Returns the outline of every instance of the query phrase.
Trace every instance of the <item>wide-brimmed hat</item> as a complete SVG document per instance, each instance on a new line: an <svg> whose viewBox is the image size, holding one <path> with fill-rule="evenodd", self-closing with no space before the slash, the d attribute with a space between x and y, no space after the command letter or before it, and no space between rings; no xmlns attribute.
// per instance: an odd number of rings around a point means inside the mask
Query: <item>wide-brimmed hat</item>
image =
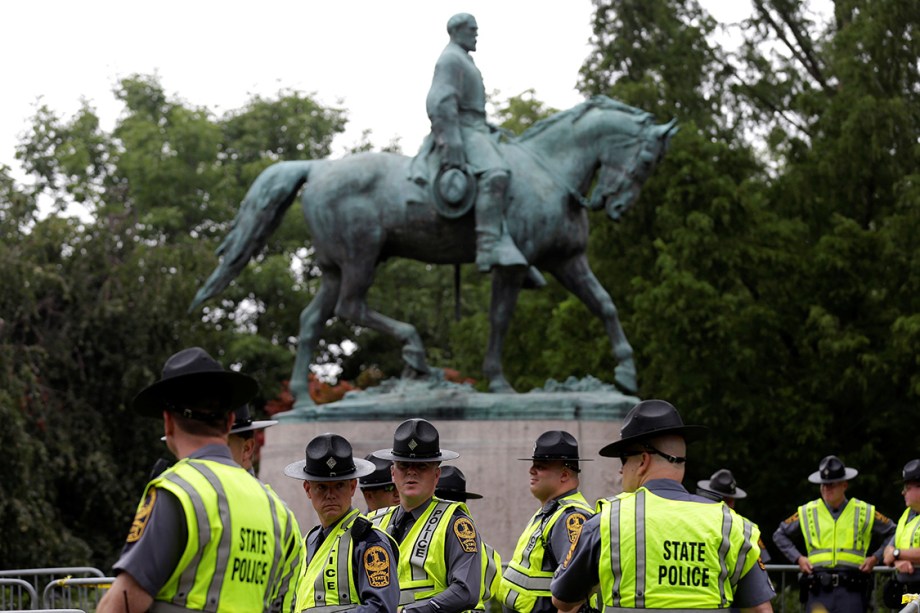
<svg viewBox="0 0 920 613"><path fill-rule="evenodd" d="M459 468L450 465L442 466L440 476L435 491L435 496L450 501L464 502L470 499L481 499L483 496L479 494L467 491L465 475Z"/></svg>
<svg viewBox="0 0 920 613"><path fill-rule="evenodd" d="M647 400L639 403L630 410L627 414L620 432L620 440L614 442L607 445L600 450L599 455L607 457L617 457L631 445L637 442L651 438L668 434L681 436L688 441L695 440L704 436L708 429L703 426L684 424L676 408L668 402L661 400Z"/></svg>
<svg viewBox="0 0 920 613"><path fill-rule="evenodd" d="M915 481L920 481L920 459L914 459L906 463L902 471L902 478L905 483Z"/></svg>
<svg viewBox="0 0 920 613"><path fill-rule="evenodd" d="M701 490L715 494L723 498L728 498L739 499L747 497L746 492L738 486L730 470L726 469L720 469L715 472L709 480L701 480L697 482L697 486Z"/></svg>
<svg viewBox="0 0 920 613"><path fill-rule="evenodd" d="M305 451L305 460L298 461L287 465L283 471L286 476L301 480L322 482L348 480L358 478L373 472L375 467L371 462L358 458L352 457L352 445L343 437L333 433L325 433L314 438L307 445Z"/></svg>
<svg viewBox="0 0 920 613"><path fill-rule="evenodd" d="M134 411L143 416L159 417L163 410L172 410L186 402L212 397L219 402L220 412L227 412L248 402L258 393L258 384L253 378L238 372L226 370L203 349L199 347L192 347L181 351L171 356L164 365L160 379L142 390L135 397L132 404ZM199 418L212 415L208 414L203 415L201 411L188 411L188 417Z"/></svg>
<svg viewBox="0 0 920 613"><path fill-rule="evenodd" d="M374 457L386 460L409 462L437 462L459 458L459 454L453 451L440 449L438 431L429 421L419 418L414 418L402 422L397 428L394 435L394 443L392 449L386 449L373 452Z"/></svg>
<svg viewBox="0 0 920 613"><path fill-rule="evenodd" d="M552 430L543 433L535 440L533 455L527 458L517 458L521 460L548 460L571 461L592 461L592 459L579 457L578 444L574 436L565 431L557 430Z"/></svg>
<svg viewBox="0 0 920 613"><path fill-rule="evenodd" d="M822 459L819 464L819 470L809 475L808 481L817 484L824 484L850 480L858 475L858 470L846 466L837 456L831 455Z"/></svg>
<svg viewBox="0 0 920 613"><path fill-rule="evenodd" d="M370 461L374 466L375 470L369 474L361 477L359 480L359 486L362 490L371 489L376 489L390 485L394 485L391 472L392 461L379 459L372 454L368 454L365 458L366 461Z"/></svg>
<svg viewBox="0 0 920 613"><path fill-rule="evenodd" d="M237 434L250 431L262 429L275 425L280 422L276 420L253 420L249 405L245 404L240 407L234 412L235 416L235 420L229 434Z"/></svg>

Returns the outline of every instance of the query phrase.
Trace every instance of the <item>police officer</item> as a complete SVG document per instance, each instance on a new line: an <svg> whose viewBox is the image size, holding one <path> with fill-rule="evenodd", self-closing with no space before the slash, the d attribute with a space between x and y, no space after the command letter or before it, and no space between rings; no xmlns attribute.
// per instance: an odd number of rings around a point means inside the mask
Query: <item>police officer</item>
<svg viewBox="0 0 920 613"><path fill-rule="evenodd" d="M558 429L542 433L536 440L532 457L519 459L530 461L530 492L542 505L531 518L519 539L512 557L504 573L501 588L501 599L505 609L523 613L555 612L556 608L552 603L550 588L553 573L579 535L586 520L594 515L593 510L579 490L580 462L587 459L579 457L577 440L569 433Z"/></svg>
<svg viewBox="0 0 920 613"><path fill-rule="evenodd" d="M696 494L713 500L725 502L731 509L735 509L735 500L746 498L747 494L744 490L737 486L736 480L729 469L719 469L707 480L701 480L697 482ZM761 538L758 542L761 552L761 561L768 564L771 558Z"/></svg>
<svg viewBox="0 0 920 613"><path fill-rule="evenodd" d="M500 554L490 545L482 541L483 559L482 594L476 610L487 610L485 603L491 599L497 601L501 582L501 576L502 562ZM464 503L472 499L483 499L482 495L467 490L465 474L458 468L448 465L441 467L441 474L435 492L435 496L443 500L460 502Z"/></svg>
<svg viewBox="0 0 920 613"><path fill-rule="evenodd" d="M394 542L382 531L376 529L351 504L357 485L357 479L374 471L374 464L352 456L352 447L346 439L337 434L327 433L313 438L306 447L305 459L289 464L284 470L285 476L303 480L304 490L319 518L320 525L313 528L304 539L306 562L298 587L297 607L300 611L327 612L347 610L362 613L395 611L399 598L399 587L395 572Z"/></svg>
<svg viewBox="0 0 920 613"><path fill-rule="evenodd" d="M278 420L254 420L252 416L249 403L238 408L234 413L235 417L228 439L228 443L235 460L251 474L256 475L255 465L258 460L257 454L258 450L256 435L266 428L276 425Z"/></svg>
<svg viewBox="0 0 920 613"><path fill-rule="evenodd" d="M375 471L359 478L359 486L366 503L368 513L399 504L399 496L392 478L391 467L393 462L379 459L369 453L364 459L375 465Z"/></svg>
<svg viewBox="0 0 920 613"><path fill-rule="evenodd" d="M590 591L599 584L599 596L604 608L651 609L724 609L733 604L746 611L772 612L770 599L775 595L759 558L758 528L726 506L689 493L681 484L685 472L686 442L702 435L705 428L684 424L674 406L660 399L640 402L626 415L619 440L600 449L601 456L620 458L624 493L598 502L596 515L588 520L557 571L551 586L553 602L562 612L577 611Z"/></svg>
<svg viewBox="0 0 920 613"><path fill-rule="evenodd" d="M913 459L905 465L902 472L903 482L902 493L906 507L897 524L895 534L885 547L884 561L886 565L895 567L898 572L885 590L886 605L892 608L901 609L901 597L905 592L912 593L920 592L920 459Z"/></svg>
<svg viewBox="0 0 920 613"><path fill-rule="evenodd" d="M392 473L400 498L400 505L376 512L371 518L376 525L384 529L400 543L398 573L401 592L400 601L406 612L454 613L474 609L480 600L482 575L482 543L464 503L438 500L434 494L441 471L440 462L459 458L459 453L440 448L438 431L429 421L416 418L404 421L395 430L393 448L373 452L375 457L394 462Z"/></svg>
<svg viewBox="0 0 920 613"><path fill-rule="evenodd" d="M810 474L807 481L820 485L820 497L799 507L796 513L780 523L773 535L774 544L789 561L798 565L802 573L800 577L800 598L808 611L819 607L831 613L861 612L866 610L871 583L871 572L875 565L883 560L884 545L894 533L895 527L889 518L878 512L873 505L857 499L847 499L848 482L858 475L857 469L847 467L837 456L831 455L820 460L818 471ZM877 548L873 554L866 556L873 542ZM808 555L802 553L798 545L803 545Z"/></svg>
<svg viewBox="0 0 920 613"><path fill-rule="evenodd" d="M146 611L206 611L218 613L235 610L292 612L295 584L301 561L301 533L292 513L258 481L234 461L227 443L233 409L249 401L257 392L256 380L243 374L225 370L203 349L195 347L178 352L165 362L161 379L142 390L133 400L133 410L143 416L163 418L167 446L180 461L148 482L121 556L113 567L117 578L96 609L100 613L138 613Z"/></svg>

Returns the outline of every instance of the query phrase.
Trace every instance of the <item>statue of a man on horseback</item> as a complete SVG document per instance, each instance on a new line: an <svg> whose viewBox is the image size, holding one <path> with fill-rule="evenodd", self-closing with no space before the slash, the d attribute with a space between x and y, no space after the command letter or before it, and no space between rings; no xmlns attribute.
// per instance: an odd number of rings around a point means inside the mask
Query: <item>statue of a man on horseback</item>
<svg viewBox="0 0 920 613"><path fill-rule="evenodd" d="M478 26L472 15L463 12L450 18L446 26L450 40L437 61L426 105L431 124L431 131L413 165L413 171L423 182L427 169L434 166L437 170L434 181L435 197L456 202L464 200L467 190L475 190L476 266L482 272L488 272L495 266L526 266L527 262L504 225L504 212L511 172L498 147L493 127L486 122L485 91L482 76L469 54L476 49Z"/></svg>

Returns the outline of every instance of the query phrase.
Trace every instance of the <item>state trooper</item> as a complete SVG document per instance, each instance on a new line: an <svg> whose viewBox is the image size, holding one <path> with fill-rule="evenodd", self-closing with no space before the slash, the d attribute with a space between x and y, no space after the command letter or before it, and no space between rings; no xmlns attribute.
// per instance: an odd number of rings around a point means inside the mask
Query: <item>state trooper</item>
<svg viewBox="0 0 920 613"><path fill-rule="evenodd" d="M903 484L901 492L907 507L899 519L894 535L885 547L884 556L884 563L895 568L897 573L885 588L885 603L889 608L902 609L901 596L905 593L920 593L920 459L913 459L906 464L902 470Z"/></svg>
<svg viewBox="0 0 920 613"><path fill-rule="evenodd" d="M500 554L490 545L484 541L482 542L483 558L482 593L479 603L475 610L487 610L486 602L493 600L498 601L499 589L501 582L501 576L502 562ZM434 495L442 500L466 503L469 499L483 499L481 494L468 491L466 484L466 478L462 470L457 467L448 465L441 467L441 473Z"/></svg>
<svg viewBox="0 0 920 613"><path fill-rule="evenodd" d="M399 585L395 575L396 545L383 531L373 528L370 521L360 514L351 504L357 485L357 479L373 472L375 466L366 460L352 457L352 447L345 438L337 434L326 433L313 438L306 446L305 459L288 464L283 471L286 476L304 481L303 488L321 522L304 537L305 563L297 591L297 610L319 613L349 610L358 613L388 613L396 610L399 597Z"/></svg>
<svg viewBox="0 0 920 613"><path fill-rule="evenodd" d="M731 509L735 509L736 500L746 498L747 494L743 489L739 487L731 471L727 469L719 469L707 480L701 480L697 482L697 494L718 501L725 502ZM765 547L762 538L757 542L761 550L761 561L768 564L771 558Z"/></svg>
<svg viewBox="0 0 920 613"><path fill-rule="evenodd" d="M255 476L257 476L255 464L258 460L257 456L258 448L256 438L257 433L278 423L278 420L254 420L251 412L250 405L247 403L236 409L234 422L229 434L228 443L234 458L241 466Z"/></svg>
<svg viewBox="0 0 920 613"><path fill-rule="evenodd" d="M808 502L800 506L796 513L780 523L773 535L773 541L783 555L800 568L800 600L806 604L806 611L825 610L830 613L852 613L866 611L871 584L871 572L875 565L883 560L885 544L894 533L895 525L871 504L854 498L848 500L846 493L850 481L858 475L858 470L846 466L837 456L829 455L821 460L817 471L810 474L807 481L820 485L820 498ZM872 554L867 554L874 542L876 546ZM804 545L806 554L801 553L800 545Z"/></svg>
<svg viewBox="0 0 920 613"><path fill-rule="evenodd" d="M247 403L259 391L256 381L247 375L223 369L205 350L195 347L177 352L166 361L160 379L139 392L131 404L134 411L143 416L163 418L167 447L180 461L151 479L146 487L123 550L114 567L116 579L97 607L99 613L210 611L216 613L240 610L274 612L293 612L295 585L301 562L301 534L293 514L268 489L234 461L227 443L233 419L233 409Z"/></svg>
<svg viewBox="0 0 920 613"><path fill-rule="evenodd" d="M393 448L375 451L373 456L394 462L392 469L393 478L400 495L400 505L376 512L370 519L378 526L386 530L400 544L398 572L401 594L400 601L406 612L455 613L474 609L480 600L482 575L482 544L476 528L464 503L439 500L434 494L440 474L440 462L459 458L459 453L440 448L438 431L429 421L416 418L404 421L395 430Z"/></svg>
<svg viewBox="0 0 920 613"><path fill-rule="evenodd" d="M379 459L368 453L364 459L371 462L375 467L375 471L359 478L359 486L366 503L368 513L381 509L391 507L399 504L399 495L393 482L391 470L392 462Z"/></svg>
<svg viewBox="0 0 920 613"><path fill-rule="evenodd" d="M555 612L550 587L553 573L579 535L586 520L594 515L593 508L579 491L580 462L590 460L579 457L577 440L569 433L558 429L542 433L536 440L532 457L518 459L532 462L529 469L531 493L541 505L528 522L518 541L512 557L503 575L500 598L506 610L527 613Z"/></svg>
<svg viewBox="0 0 920 613"><path fill-rule="evenodd" d="M686 465L686 442L702 436L706 428L684 424L675 407L662 400L646 400L636 405L626 416L619 439L599 450L602 456L620 458L624 493L598 501L597 514L588 520L557 571L551 586L553 602L562 612L577 611L593 588L598 585L601 608L650 609L725 609L733 604L745 611L770 612L774 592L759 557L758 528L725 505L691 494L681 485Z"/></svg>

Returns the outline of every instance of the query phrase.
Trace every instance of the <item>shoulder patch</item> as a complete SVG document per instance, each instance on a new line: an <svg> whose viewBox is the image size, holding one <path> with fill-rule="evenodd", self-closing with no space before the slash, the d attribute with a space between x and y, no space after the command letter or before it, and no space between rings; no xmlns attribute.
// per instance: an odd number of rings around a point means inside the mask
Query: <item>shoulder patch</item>
<svg viewBox="0 0 920 613"><path fill-rule="evenodd" d="M376 588L381 588L389 586L390 582L390 560L387 551L382 547L377 544L368 548L365 552L363 557L364 567L370 586Z"/></svg>
<svg viewBox="0 0 920 613"><path fill-rule="evenodd" d="M156 500L157 488L151 487L144 501L139 507L133 520L127 539L127 543L133 543L137 541L142 537L148 522Z"/></svg>
<svg viewBox="0 0 920 613"><path fill-rule="evenodd" d="M567 568L572 558L581 534L581 530L579 529L578 533L574 535L574 540L571 540L571 544L569 549L561 565L563 569Z"/></svg>
<svg viewBox="0 0 920 613"><path fill-rule="evenodd" d="M566 529L570 543L574 543L577 541L586 519L585 515L581 513L573 513L566 518Z"/></svg>
<svg viewBox="0 0 920 613"><path fill-rule="evenodd" d="M883 514L878 511L875 511L875 521L880 522L886 524L891 522L890 518L889 518Z"/></svg>
<svg viewBox="0 0 920 613"><path fill-rule="evenodd" d="M785 525L786 524L790 524L795 522L799 520L799 515L797 511L796 513L784 520Z"/></svg>
<svg viewBox="0 0 920 613"><path fill-rule="evenodd" d="M478 551L478 547L475 540L476 536L475 528L471 520L466 517L459 517L454 521L453 528L454 532L465 553L474 553Z"/></svg>

